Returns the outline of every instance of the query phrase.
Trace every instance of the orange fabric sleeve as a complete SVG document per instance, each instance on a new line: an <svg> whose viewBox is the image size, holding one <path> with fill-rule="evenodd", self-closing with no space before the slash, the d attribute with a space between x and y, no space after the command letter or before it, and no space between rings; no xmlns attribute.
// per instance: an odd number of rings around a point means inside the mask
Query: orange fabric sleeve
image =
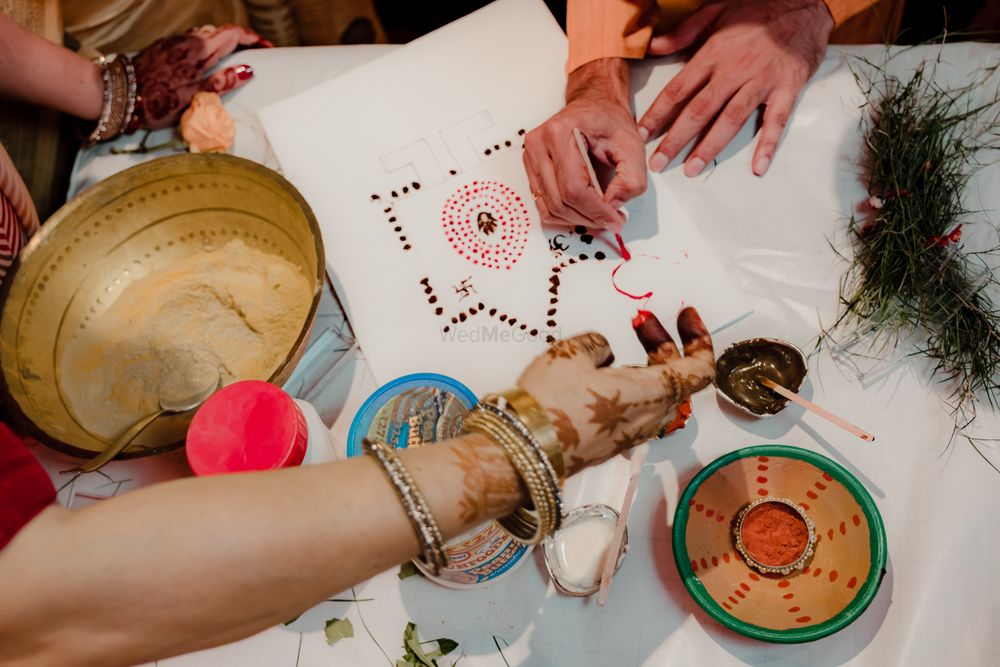
<svg viewBox="0 0 1000 667"><path fill-rule="evenodd" d="M640 59L644 57L652 32L652 20L657 3L653 0L567 0L567 33L569 41L569 55L565 71L570 72L582 65L597 59L614 57Z"/></svg>
<svg viewBox="0 0 1000 667"><path fill-rule="evenodd" d="M878 4L879 0L824 0L825 4L827 5L834 20L835 26L840 26L847 20L860 13Z"/></svg>
<svg viewBox="0 0 1000 667"><path fill-rule="evenodd" d="M567 31L569 42L569 56L566 67L567 73L593 60L612 57L638 59L644 57L658 14L671 14L669 26L701 4L696 0L567 0ZM836 27L876 5L891 6L882 13L895 14L895 6L902 6L902 1L870 0L824 0L830 11Z"/></svg>

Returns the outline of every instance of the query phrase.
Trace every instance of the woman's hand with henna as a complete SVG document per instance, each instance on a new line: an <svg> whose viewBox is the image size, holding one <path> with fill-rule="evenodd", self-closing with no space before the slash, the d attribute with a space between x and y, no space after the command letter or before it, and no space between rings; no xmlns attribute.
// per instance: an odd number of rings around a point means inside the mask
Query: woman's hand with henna
<svg viewBox="0 0 1000 667"><path fill-rule="evenodd" d="M138 98L137 102L138 128L157 129L174 125L197 91L206 91L224 94L245 85L254 76L250 65L234 65L213 73L209 73L222 59L237 50L273 46L251 30L235 25L220 27L204 26L185 33L158 40L139 53L134 60L136 71Z"/></svg>
<svg viewBox="0 0 1000 667"><path fill-rule="evenodd" d="M696 310L687 307L678 316L678 329L684 349L683 357L668 333L651 314L637 330L641 341L650 354L651 364L645 367L609 368L614 357L607 341L601 334L588 333L559 341L529 366L519 379L518 385L533 396L547 411L563 446L569 475L604 461L627 449L657 437L663 427L673 420L678 408L689 396L710 384L715 375L714 356L711 339Z"/></svg>

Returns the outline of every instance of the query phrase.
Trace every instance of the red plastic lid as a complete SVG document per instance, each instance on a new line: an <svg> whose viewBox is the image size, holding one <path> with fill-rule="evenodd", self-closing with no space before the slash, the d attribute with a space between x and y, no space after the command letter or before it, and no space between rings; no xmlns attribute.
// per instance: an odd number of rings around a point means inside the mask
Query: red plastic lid
<svg viewBox="0 0 1000 667"><path fill-rule="evenodd" d="M197 412L190 425L186 440L186 450L189 465L197 476L246 471L274 469L299 465L304 458L308 443L308 428L303 414L290 396L274 385L263 381L240 381L225 387L210 397Z"/></svg>

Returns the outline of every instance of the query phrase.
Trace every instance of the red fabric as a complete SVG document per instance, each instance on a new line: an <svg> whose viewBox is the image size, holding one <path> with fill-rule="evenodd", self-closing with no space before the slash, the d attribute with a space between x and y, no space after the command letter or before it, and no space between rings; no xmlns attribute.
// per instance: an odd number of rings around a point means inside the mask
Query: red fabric
<svg viewBox="0 0 1000 667"><path fill-rule="evenodd" d="M5 424L0 423L0 550L14 537L14 535L40 512L55 501L56 493L53 485L47 473L20 439L12 433Z"/></svg>
<svg viewBox="0 0 1000 667"><path fill-rule="evenodd" d="M0 281L4 278L10 266L19 253L24 241L24 236L20 221L12 205L2 191L0 191Z"/></svg>

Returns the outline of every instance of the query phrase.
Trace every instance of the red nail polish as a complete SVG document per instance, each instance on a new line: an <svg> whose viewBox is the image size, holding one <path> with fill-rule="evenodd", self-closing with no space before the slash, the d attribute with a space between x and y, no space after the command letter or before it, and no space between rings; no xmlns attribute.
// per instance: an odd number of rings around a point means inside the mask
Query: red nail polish
<svg viewBox="0 0 1000 667"><path fill-rule="evenodd" d="M234 68L235 74L237 78L241 81L246 81L252 78L254 74L253 68L249 65L242 64L244 65L239 65Z"/></svg>

